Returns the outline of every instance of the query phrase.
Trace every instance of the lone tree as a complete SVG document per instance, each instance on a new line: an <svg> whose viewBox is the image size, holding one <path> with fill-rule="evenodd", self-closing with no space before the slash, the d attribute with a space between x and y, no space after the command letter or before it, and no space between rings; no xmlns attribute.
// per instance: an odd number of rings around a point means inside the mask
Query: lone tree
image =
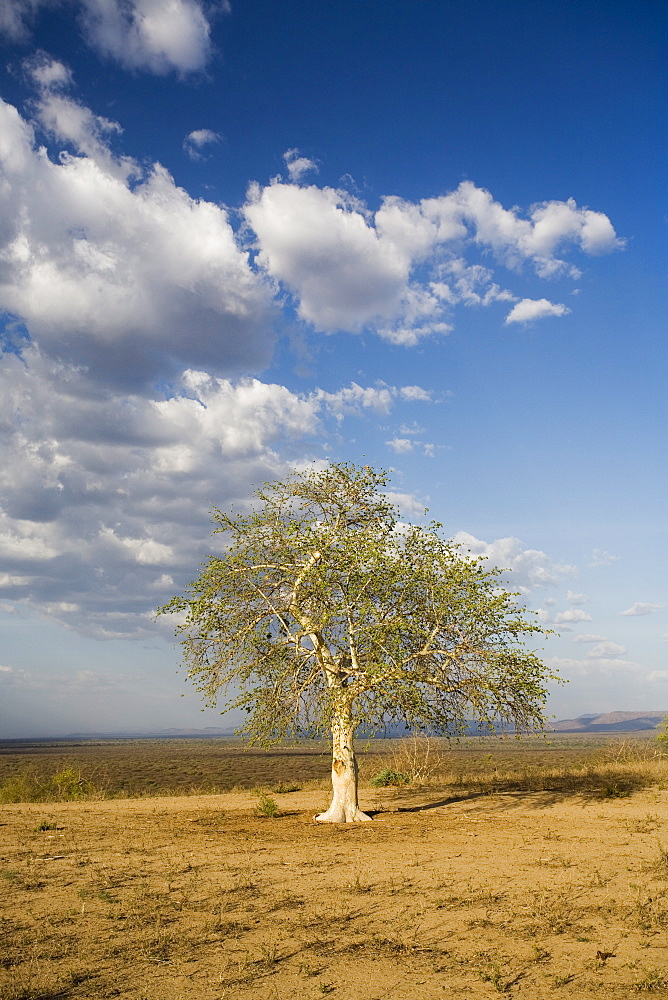
<svg viewBox="0 0 668 1000"><path fill-rule="evenodd" d="M460 554L456 546L440 537L438 523L423 527L406 525L383 493L388 474L348 464L335 464L322 471L312 469L263 486L252 513L232 515L214 509L215 531L226 535L226 554L211 557L184 596L172 599L159 613L179 612L184 659L190 676L211 706L225 693L224 709L243 709L248 717L239 734L266 746L288 735L331 731L333 800L328 810L315 818L325 823L369 820L358 804L354 733L362 725L367 732L401 720L408 728L457 735L466 719L475 718L482 727L511 723L520 731L541 728L546 681L554 676L522 642L523 637L542 631L498 584L499 569L486 569L483 560Z"/></svg>

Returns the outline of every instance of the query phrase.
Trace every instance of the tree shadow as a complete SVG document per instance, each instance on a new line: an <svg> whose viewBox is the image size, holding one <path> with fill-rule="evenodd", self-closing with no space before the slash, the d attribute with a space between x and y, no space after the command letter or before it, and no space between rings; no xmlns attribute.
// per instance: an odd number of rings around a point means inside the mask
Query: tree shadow
<svg viewBox="0 0 668 1000"><path fill-rule="evenodd" d="M656 779L641 773L607 774L590 774L584 775L571 775L545 783L537 782L534 786L511 781L504 781L484 787L473 787L448 794L443 788L433 790L433 799L428 788L416 789L396 789L394 796L388 801L386 810L401 813L414 813L427 812L462 802L487 799L486 810L492 811L520 808L543 809L571 799L581 799L584 804L598 803L602 801L628 798L656 784ZM379 808L378 813L385 811Z"/></svg>

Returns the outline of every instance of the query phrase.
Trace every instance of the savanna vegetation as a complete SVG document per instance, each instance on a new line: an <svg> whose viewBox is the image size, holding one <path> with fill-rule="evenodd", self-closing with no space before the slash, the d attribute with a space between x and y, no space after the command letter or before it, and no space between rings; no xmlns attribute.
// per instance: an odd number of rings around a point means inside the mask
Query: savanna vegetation
<svg viewBox="0 0 668 1000"><path fill-rule="evenodd" d="M553 741L471 740L449 749L441 740L379 741L361 755L360 801L375 823L314 825L313 814L327 806L329 760L326 745L247 752L225 740L32 746L2 745L3 789L28 765L51 797L0 807L0 1000L127 998L131 1000L277 1000L334 995L359 1000L515 997L620 998L668 994L668 763L655 739L630 741L556 736ZM159 795L190 756L199 773L225 775L227 761L235 765L235 790L219 794ZM106 757L108 774L135 772L136 791L141 793L141 774L152 773L152 794L130 799L113 798L120 790L94 788Z"/></svg>

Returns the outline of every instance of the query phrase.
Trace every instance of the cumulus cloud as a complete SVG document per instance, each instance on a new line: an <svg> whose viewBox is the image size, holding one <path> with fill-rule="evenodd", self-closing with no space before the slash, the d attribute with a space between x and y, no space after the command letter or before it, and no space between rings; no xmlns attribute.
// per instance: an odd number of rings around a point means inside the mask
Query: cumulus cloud
<svg viewBox="0 0 668 1000"><path fill-rule="evenodd" d="M408 517L423 517L427 510L425 504L411 493L396 491L386 491L385 496L389 502L399 509L401 513Z"/></svg>
<svg viewBox="0 0 668 1000"><path fill-rule="evenodd" d="M611 657L588 657L584 659L579 659L564 657L549 657L544 660L547 665L560 673L562 677L566 678L578 676L583 677L587 676L596 678L597 674L601 679L632 675L638 676L644 674L646 668L641 664L635 661Z"/></svg>
<svg viewBox="0 0 668 1000"><path fill-rule="evenodd" d="M24 68L37 86L46 90L57 90L69 87L73 81L71 70L65 64L42 51L38 51L25 61Z"/></svg>
<svg viewBox="0 0 668 1000"><path fill-rule="evenodd" d="M608 641L602 641L593 646L591 650L587 653L587 658L606 658L604 659L616 658L625 654L628 650L624 645Z"/></svg>
<svg viewBox="0 0 668 1000"><path fill-rule="evenodd" d="M436 445L432 443L413 438L402 438L396 437L384 442L396 455L405 454L409 454L420 449L425 456L431 458L435 457Z"/></svg>
<svg viewBox="0 0 668 1000"><path fill-rule="evenodd" d="M570 624L585 621L591 621L592 619L590 614L578 608L571 608L559 613L554 616L553 620L554 624Z"/></svg>
<svg viewBox="0 0 668 1000"><path fill-rule="evenodd" d="M451 330L446 314L455 303L483 306L515 297L493 282L490 269L467 263L455 249L479 244L505 259L511 243L522 259L544 262L560 241L581 242L588 211L565 206L574 225L558 239L537 238L533 230L541 225L502 208L487 193L467 182L449 195L412 204L395 197L385 199L375 213L345 191L276 181L263 188L254 184L242 213L255 234L259 253L255 261L222 206L191 197L158 162L147 168L117 151L122 126L82 105L68 91L72 78L65 65L41 52L25 65L39 93L32 108L36 122L57 148L50 157L38 144L34 128L12 105L0 102L0 164L5 180L0 196L0 307L12 322L20 318L44 353L88 368L112 385L136 386L175 376L183 367L210 368L216 375L260 369L269 362L274 341L273 322L283 286L293 293L300 317L323 331L373 329L389 342L407 347ZM186 137L185 148L196 157L219 137L209 129L198 129ZM296 149L285 156L295 178L307 171ZM404 392L426 393L424 389L405 387Z"/></svg>
<svg viewBox="0 0 668 1000"><path fill-rule="evenodd" d="M53 0L9 0L0 5L0 35L4 35L9 40L15 42L25 42L30 36L35 18L40 7L46 6L50 2L53 6Z"/></svg>
<svg viewBox="0 0 668 1000"><path fill-rule="evenodd" d="M610 565L616 561L619 561L619 557L609 553L605 550L596 547L592 552L590 560L586 565L590 568L604 567Z"/></svg>
<svg viewBox="0 0 668 1000"><path fill-rule="evenodd" d="M208 367L219 374L265 366L273 348L270 292L262 278L252 271L247 252L239 249L226 211L213 203L192 199L158 163L145 171L131 160L114 156L105 140L118 126L95 115L65 95L46 88L41 94L36 113L55 138L74 147L75 153L63 152L55 163L36 144L33 129L11 105L0 101L0 167L5 175L0 197L0 310L21 318L44 353L87 368L109 384L141 384L157 378L169 378L182 367Z"/></svg>
<svg viewBox="0 0 668 1000"><path fill-rule="evenodd" d="M281 477L315 453L347 414L382 414L396 407L412 406L395 386L365 387L355 384L335 392L294 393L284 386L249 378L230 380L192 369L183 372L168 398L111 388L102 391L83 369L55 361L30 344L22 357L6 353L0 361L0 548L0 598L23 603L76 630L101 637L152 635L152 609L186 584L196 566L212 548L208 515L212 503L245 505L257 483Z"/></svg>
<svg viewBox="0 0 668 1000"><path fill-rule="evenodd" d="M315 398L322 403L339 419L347 415L359 414L367 410L372 410L381 414L389 414L396 399L422 402L431 400L430 393L418 386L395 387L382 383L377 386L363 387L352 381L350 386L331 392L319 389L315 390Z"/></svg>
<svg viewBox="0 0 668 1000"><path fill-rule="evenodd" d="M318 171L318 167L315 161L301 155L298 149L290 149L283 154L283 158L286 164L290 181L297 184L305 174Z"/></svg>
<svg viewBox="0 0 668 1000"><path fill-rule="evenodd" d="M0 32L13 41L28 41L40 8L61 6L70 8L77 13L86 41L99 53L115 60L128 69L143 70L162 75L174 71L181 75L203 71L211 55L210 18L217 10L228 10L227 2L206 4L198 0L7 0L0 8Z"/></svg>
<svg viewBox="0 0 668 1000"><path fill-rule="evenodd" d="M555 585L565 577L576 575L577 571L573 565L554 563L545 552L525 547L519 538L507 537L488 542L478 539L466 532L461 531L455 534L453 541L476 556L486 557L494 566L512 571L508 579L511 589L526 593L540 587Z"/></svg>
<svg viewBox="0 0 668 1000"><path fill-rule="evenodd" d="M596 634L582 633L573 638L574 643L584 643L605 642L606 640L605 636L600 635Z"/></svg>
<svg viewBox="0 0 668 1000"><path fill-rule="evenodd" d="M385 442L385 444L393 450L397 454L408 454L414 450L418 443L414 440L407 438L395 438Z"/></svg>
<svg viewBox="0 0 668 1000"><path fill-rule="evenodd" d="M194 0L81 0L81 19L87 41L100 53L114 59L127 68L144 70L163 75L173 70L182 75L203 70L211 54L210 25L203 4Z"/></svg>
<svg viewBox="0 0 668 1000"><path fill-rule="evenodd" d="M374 329L392 343L407 345L451 329L445 313L456 305L483 307L515 298L493 280L493 272L467 260L476 248L512 268L527 262L540 272L561 271L555 248L610 249L616 244L573 203L545 229L540 214L504 210L489 194L466 183L450 194L413 204L398 198L385 198L376 212L341 190L279 181L251 189L241 233L232 227L233 216L219 205L192 198L159 163L148 167L118 152L123 128L74 99L68 67L43 53L25 66L37 89L30 122L8 103L0 102L0 304L13 345L0 361L0 594L73 628L103 637L153 634L152 608L185 583L209 548L209 504L245 504L254 486L314 457L347 417L380 416L433 399L423 386L358 385L299 394L283 386L236 375L261 370L272 357L274 316L289 290L300 316L321 331ZM151 35L154 1L87 0L88 30L113 55L115 45L126 44L128 65L185 72L197 64L192 48L169 48L179 16L197 18L198 3L169 0L164 36ZM512 584L523 591L555 583L576 572L512 538L487 543L461 533L459 541L513 571ZM289 176L298 182L314 164L293 150L285 155ZM435 447L404 432L389 443L399 454L417 446L432 455ZM422 515L423 504L409 493L389 495L407 514ZM190 149L201 152L215 139L203 128L188 135ZM246 246L251 227L257 246Z"/></svg>
<svg viewBox="0 0 668 1000"><path fill-rule="evenodd" d="M506 325L513 323L527 323L550 316L564 316L572 311L563 304L555 304L544 298L537 300L525 298L515 304L504 320Z"/></svg>
<svg viewBox="0 0 668 1000"><path fill-rule="evenodd" d="M635 602L632 606L618 613L624 616L644 616L652 614L666 607L666 603L657 603Z"/></svg>
<svg viewBox="0 0 668 1000"><path fill-rule="evenodd" d="M189 158L195 161L202 161L207 158L205 153L206 147L219 143L221 140L221 136L213 130L204 128L191 131L185 138L183 142L183 148Z"/></svg>
<svg viewBox="0 0 668 1000"><path fill-rule="evenodd" d="M251 185L244 215L256 236L260 266L294 296L299 316L322 331L346 330L356 333L372 325L382 337L398 345L411 346L428 336L447 334L451 328L446 313L456 304L487 306L499 301L516 301L516 296L493 281L490 269L466 261L461 249L482 248L513 270L529 262L540 277L553 277L568 271L567 263L554 253L573 244L584 253L609 251L621 245L607 217L569 202L547 202L532 208L527 219L495 202L490 193L466 181L449 194L412 203L397 197L385 197L375 213L346 191L312 185L299 186L276 179L269 186ZM506 322L525 322L548 315L565 315L569 308L543 300L525 299L515 305Z"/></svg>

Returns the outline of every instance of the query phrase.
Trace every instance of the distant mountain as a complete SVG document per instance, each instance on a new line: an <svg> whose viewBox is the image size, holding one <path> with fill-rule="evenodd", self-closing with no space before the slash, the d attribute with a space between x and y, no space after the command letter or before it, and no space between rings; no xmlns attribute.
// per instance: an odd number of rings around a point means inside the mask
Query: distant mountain
<svg viewBox="0 0 668 1000"><path fill-rule="evenodd" d="M546 727L547 732L562 733L628 733L655 730L668 714L668 711L648 712L631 712L617 711L603 714L583 714L574 719L560 720ZM162 730L138 730L132 729L110 732L78 732L55 736L41 737L22 737L8 742L29 740L67 741L154 739L185 739L214 738L229 739L235 736L234 728L206 727L202 728L170 728ZM377 733L377 737L402 738L410 735L404 726L391 725ZM480 735L480 730L473 721L465 722L461 735L470 736ZM363 739L367 734L361 729L357 735Z"/></svg>
<svg viewBox="0 0 668 1000"><path fill-rule="evenodd" d="M635 732L655 729L665 718L668 712L629 712L617 711L596 715L582 715L575 719L558 721L547 727L552 731L562 733L578 733Z"/></svg>

